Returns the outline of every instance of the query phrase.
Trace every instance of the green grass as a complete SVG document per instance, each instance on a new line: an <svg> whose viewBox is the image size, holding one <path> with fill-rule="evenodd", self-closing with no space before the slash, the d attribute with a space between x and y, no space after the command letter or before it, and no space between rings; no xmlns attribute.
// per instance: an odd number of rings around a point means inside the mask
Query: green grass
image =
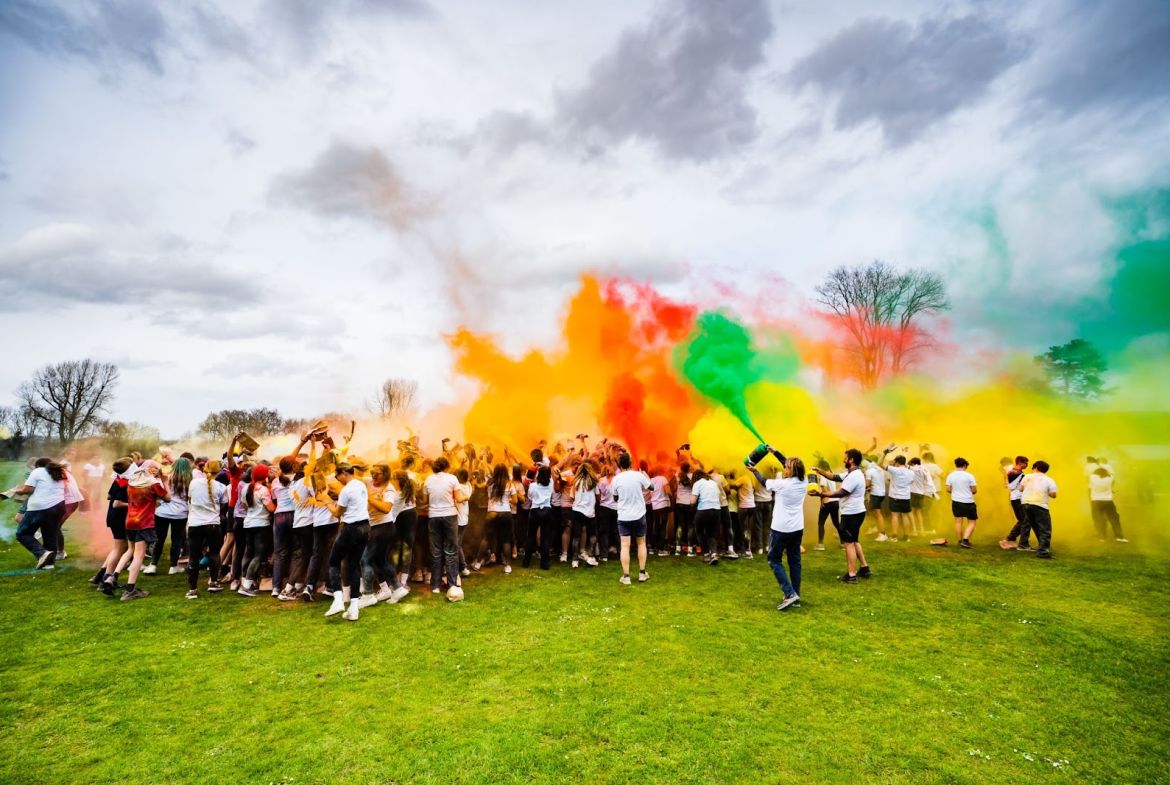
<svg viewBox="0 0 1170 785"><path fill-rule="evenodd" d="M648 585L620 587L616 563L595 570L494 572L467 580L467 602L454 605L414 591L401 605L369 608L357 624L323 617L324 603L308 606L226 594L186 602L184 576L143 578L152 597L131 604L107 600L87 585L88 565L71 556L64 570L0 578L0 780L4 782L394 783L415 782L894 782L1164 782L1170 739L1167 723L1167 588L1160 558L1112 549L1100 559L1064 548L1051 563L986 547L970 552L899 545L869 549L877 578L853 587L832 580L845 560L837 549L805 554L804 609L777 614L778 590L763 560L704 567L697 559L655 558ZM27 568L32 559L18 544L2 543L0 571ZM4 505L0 520L11 527L12 505Z"/></svg>

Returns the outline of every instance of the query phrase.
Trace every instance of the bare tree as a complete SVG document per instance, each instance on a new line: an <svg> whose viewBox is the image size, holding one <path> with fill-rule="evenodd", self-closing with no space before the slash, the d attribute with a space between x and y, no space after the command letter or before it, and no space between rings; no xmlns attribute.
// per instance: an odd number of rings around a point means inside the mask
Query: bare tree
<svg viewBox="0 0 1170 785"><path fill-rule="evenodd" d="M46 365L36 371L32 379L21 384L15 393L22 407L37 421L44 424L50 437L55 436L60 443L71 442L87 434L96 424L111 402L119 377L118 367L109 363L101 363L88 359Z"/></svg>
<svg viewBox="0 0 1170 785"><path fill-rule="evenodd" d="M877 260L862 268L839 267L831 271L823 284L816 287L817 301L828 308L851 338L846 350L854 362L854 374L865 389L873 389L887 374L904 372L923 350L933 345L933 340L922 324L923 320L951 307L942 280L937 273L916 269L903 272L884 262Z"/></svg>
<svg viewBox="0 0 1170 785"><path fill-rule="evenodd" d="M281 433L285 430L285 421L275 409L257 408L248 410L223 410L209 414L196 428L196 433L202 438L208 441L221 442L229 441L235 434L242 430L254 437L260 438Z"/></svg>
<svg viewBox="0 0 1170 785"><path fill-rule="evenodd" d="M366 405L367 410L372 414L382 419L388 420L394 417L407 417L414 413L417 401L418 384L415 380L395 377L385 380L375 394Z"/></svg>

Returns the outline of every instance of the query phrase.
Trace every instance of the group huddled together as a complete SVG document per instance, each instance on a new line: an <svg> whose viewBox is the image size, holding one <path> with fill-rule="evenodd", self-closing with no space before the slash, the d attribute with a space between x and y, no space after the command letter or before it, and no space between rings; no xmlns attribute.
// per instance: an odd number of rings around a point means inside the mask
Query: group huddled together
<svg viewBox="0 0 1170 785"><path fill-rule="evenodd" d="M326 615L357 620L363 607L400 601L416 582L454 602L464 599L463 579L492 566L510 575L514 560L549 571L555 556L572 567L596 567L616 556L621 565L620 583L632 585L631 560L637 558L637 582L647 582L649 556L702 556L707 565L765 554L783 594L780 610L799 607L806 497L818 498L816 550L824 550L825 522L832 521L846 555L846 571L837 578L848 585L873 576L860 540L867 513L872 514L874 542L894 542L936 534L932 507L944 489L949 492L958 545L967 549L978 519L976 479L961 456L945 479L926 444L911 458L908 447L845 451L839 469L818 453L813 466L763 444L737 465L723 468L704 463L688 445L638 461L622 445L604 439L591 448L584 433L549 448L543 441L522 460L505 447L498 461L491 448L442 442L439 456L421 454L417 435L398 443L398 459L368 462L349 451L353 432L339 445L320 422L286 456L257 460L258 445L241 431L219 459L165 453L154 461L135 454L112 461L113 478L106 492L106 522L114 543L92 582L104 594L127 601L149 596L139 585L140 576L156 573L170 537L169 573L187 573L189 599L198 599L201 573L211 594L228 589L248 598L260 595L262 578L270 576L272 598L313 603L322 594L332 598ZM96 456L83 466L84 494L73 473L76 449L59 459L35 458L26 481L3 496L24 498L16 537L46 570L65 556L63 524L86 498L99 498L107 470ZM1049 501L1058 495L1047 463L1020 457L1002 462L1001 471L1016 522L1000 547L1027 552L1034 532L1038 557L1049 558L1052 529ZM1091 459L1086 470L1094 519L1102 538L1108 520L1118 541L1125 542L1112 498L1112 470L1103 459Z"/></svg>

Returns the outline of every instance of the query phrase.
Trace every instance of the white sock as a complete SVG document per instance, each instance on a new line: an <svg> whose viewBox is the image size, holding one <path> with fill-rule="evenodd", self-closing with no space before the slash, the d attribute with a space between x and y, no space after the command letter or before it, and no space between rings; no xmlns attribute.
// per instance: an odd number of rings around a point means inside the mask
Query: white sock
<svg viewBox="0 0 1170 785"><path fill-rule="evenodd" d="M282 593L287 594L291 593L293 591L292 584L286 584L282 592Z"/></svg>
<svg viewBox="0 0 1170 785"><path fill-rule="evenodd" d="M349 586L342 588L342 594L343 600L349 602L351 599Z"/></svg>
<svg viewBox="0 0 1170 785"><path fill-rule="evenodd" d="M380 588L385 591L389 591L390 589L388 582L383 582L380 584Z"/></svg>
<svg viewBox="0 0 1170 785"><path fill-rule="evenodd" d="M359 605L359 599L354 599L350 601L350 606L351 610L357 610Z"/></svg>

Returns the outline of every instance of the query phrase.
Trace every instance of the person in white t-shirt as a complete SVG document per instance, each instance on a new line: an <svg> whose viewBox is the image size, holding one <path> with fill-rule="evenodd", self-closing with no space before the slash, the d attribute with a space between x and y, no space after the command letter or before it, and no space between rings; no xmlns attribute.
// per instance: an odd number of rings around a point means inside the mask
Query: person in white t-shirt
<svg viewBox="0 0 1170 785"><path fill-rule="evenodd" d="M930 477L930 492L923 500L922 518L925 525L927 534L936 534L936 527L934 521L933 509L934 503L943 487L942 480L943 471L935 462L935 458L932 452L924 452L922 456L922 465Z"/></svg>
<svg viewBox="0 0 1170 785"><path fill-rule="evenodd" d="M507 465L501 462L494 465L486 487L488 504L485 522L484 540L491 552L498 554L500 562L504 567L505 574L511 574L511 559L513 544L514 525L513 514L518 497L522 492L522 483L513 483L509 474Z"/></svg>
<svg viewBox="0 0 1170 785"><path fill-rule="evenodd" d="M919 457L912 457L907 464L913 475L911 487L911 520L915 536L926 533L926 528L924 514L926 500L932 497L934 490L930 476Z"/></svg>
<svg viewBox="0 0 1170 785"><path fill-rule="evenodd" d="M584 561L589 567L595 567L598 563L588 551L589 543L597 537L596 516L598 493L597 469L591 461L585 460L578 467L569 490L572 499L571 518L571 540L569 549L572 567L577 569L579 562Z"/></svg>
<svg viewBox="0 0 1170 785"><path fill-rule="evenodd" d="M875 456L870 456L876 460L871 460L865 471L865 475L869 491L869 498L867 504L867 510L873 513L877 522L878 534L875 541L887 541L886 526L883 508L886 502L887 486L887 475L885 470L877 461Z"/></svg>
<svg viewBox="0 0 1170 785"><path fill-rule="evenodd" d="M326 494L319 494L318 501L326 505L330 513L341 520L342 526L330 552L328 582L333 595L333 602L325 616L331 616L342 612L344 619L358 621L360 609L361 558L369 538L369 493L365 483L355 476L355 466L344 462L336 466L335 475L342 488L334 504ZM350 607L346 611L341 568L343 561L348 565L345 583L349 589Z"/></svg>
<svg viewBox="0 0 1170 785"><path fill-rule="evenodd" d="M831 472L830 464L823 458L819 458L817 465L814 470L818 475L808 475L809 484L817 486L821 491L828 492L821 494L817 512L817 544L812 548L817 551L824 551L825 523L830 520L834 528L839 534L840 528L840 504L838 499L830 495L837 490L837 483L827 477L838 473Z"/></svg>
<svg viewBox="0 0 1170 785"><path fill-rule="evenodd" d="M818 468L816 473L841 485L836 491L828 492L815 488L809 490L810 495L841 499L841 524L839 530L841 541L845 546L847 558L847 572L837 579L848 584L857 584L859 578L869 578L874 575L866 560L859 538L866 512L865 494L867 481L860 467L862 456L860 450L852 448L845 452L845 477L830 473Z"/></svg>
<svg viewBox="0 0 1170 785"><path fill-rule="evenodd" d="M270 488L269 466L260 463L252 469L251 477L241 497L246 506L243 528L245 543L237 543L236 547L245 549L242 577L237 593L242 596L255 597L259 590L261 568L272 552L272 535L271 516L275 507Z"/></svg>
<svg viewBox="0 0 1170 785"><path fill-rule="evenodd" d="M188 500L189 488L193 478L193 463L186 458L181 457L172 463L171 470L164 478L164 483L171 497L169 502L158 505L155 510L155 531L157 539L150 548L149 557L150 563L143 570L143 574L156 574L157 566L161 563L169 532L171 543L169 552L170 560L169 575L184 573L186 569L178 564L186 545L186 535L189 504Z"/></svg>
<svg viewBox="0 0 1170 785"><path fill-rule="evenodd" d="M651 489L651 480L644 472L631 470L632 460L629 452L623 452L618 459L618 464L621 471L611 482L611 493L617 505L618 529L621 544L619 551L623 574L619 582L627 586L631 584L629 572L631 539L636 540L638 549L639 571L638 582L645 582L650 578L646 570L647 547L646 542L646 509L643 491Z"/></svg>
<svg viewBox="0 0 1170 785"><path fill-rule="evenodd" d="M793 457L781 461L784 468L782 477L763 481L764 486L773 494L773 507L770 528L770 541L767 555L768 563L782 591L782 601L776 608L781 611L800 606L801 576L801 547L804 525L804 503L808 490L805 467L801 458ZM785 571L783 560L787 556L789 572ZM784 457L776 453L778 460Z"/></svg>
<svg viewBox="0 0 1170 785"><path fill-rule="evenodd" d="M1105 466L1099 466L1090 477L1090 496L1092 517L1100 540L1105 541L1107 531L1106 527L1107 523L1111 526L1115 540L1122 543L1129 542L1124 537L1121 526L1120 517L1114 502L1114 477Z"/></svg>
<svg viewBox="0 0 1170 785"><path fill-rule="evenodd" d="M219 461L211 460L193 472L188 491L187 541L188 545L188 562L186 568L189 588L186 599L198 599L197 586L201 563L205 549L209 562L208 593L219 593L223 588L218 579L220 572L220 551L223 540L220 511L228 496L229 487L215 479L222 467Z"/></svg>
<svg viewBox="0 0 1170 785"><path fill-rule="evenodd" d="M912 532L912 489L914 478L914 472L908 467L905 455L898 455L894 458L893 465L886 467L889 478L888 502L891 515L891 541L897 543L900 529L903 539L910 539Z"/></svg>
<svg viewBox="0 0 1170 785"><path fill-rule="evenodd" d="M1047 474L1050 467L1046 461L1036 461L1033 467L1034 471L1025 476L1022 485L1022 500L1031 527L1037 538L1037 557L1047 559L1051 558L1050 547L1052 532L1052 524L1048 501L1057 497L1058 489L1056 484Z"/></svg>
<svg viewBox="0 0 1170 785"><path fill-rule="evenodd" d="M467 562L463 543L470 520L470 500L474 492L474 488L470 481L471 477L470 472L465 468L461 468L454 472L459 483L459 491L462 497L456 501L457 533L457 542L456 549L459 573L463 577L468 577L471 573Z"/></svg>
<svg viewBox="0 0 1170 785"><path fill-rule="evenodd" d="M527 482L526 497L530 504L526 537L526 545L522 563L525 568L529 567L537 548L537 534L540 540L539 546L540 570L547 570L551 569L551 552L554 528L554 522L552 510L552 476L550 466L537 462L535 472L535 476Z"/></svg>
<svg viewBox="0 0 1170 785"><path fill-rule="evenodd" d="M457 504L470 494L464 494L457 478L448 472L450 465L445 457L440 456L432 464L432 473L424 482L423 493L428 502L428 528L430 539L432 562L431 583L432 593L440 595L442 579L446 573L449 599L454 600L461 598L458 592L451 592L453 588L460 587L458 548L458 515Z"/></svg>
<svg viewBox="0 0 1170 785"><path fill-rule="evenodd" d="M401 507L401 495L392 481L390 466L384 462L372 466L367 482L370 533L361 560L361 596L358 608L365 608L380 602L396 603L409 593L409 589L402 586L397 573L390 559L390 550L395 541L395 506Z"/></svg>
<svg viewBox="0 0 1170 785"><path fill-rule="evenodd" d="M704 560L713 567L719 563L718 538L720 525L721 491L718 483L702 469L697 469L692 476L691 494L693 511L692 519L697 538L704 550Z"/></svg>
<svg viewBox="0 0 1170 785"><path fill-rule="evenodd" d="M1006 538L1000 542L1000 547L1004 549L1016 549L1026 551L1032 550L1029 543L1030 529L1022 501L1022 483L1025 471L1029 464L1029 459L1022 455L1015 458L1014 464L1007 458L1009 466L1003 466L1005 488L1008 490L1010 503L1015 519L1015 523Z"/></svg>
<svg viewBox="0 0 1170 785"><path fill-rule="evenodd" d="M23 483L14 489L17 493L30 495L25 504L26 510L17 528L16 538L37 560L37 569L53 569L57 554L58 531L65 515L67 473L65 467L47 458L40 458L35 461L35 466ZM39 529L43 541L38 542L35 535Z"/></svg>
<svg viewBox="0 0 1170 785"><path fill-rule="evenodd" d="M956 469L946 477L946 489L952 498L952 508L959 547L971 549L970 537L974 530L978 519L978 513L974 497L978 490L975 477L967 471L969 464L963 457L957 457L954 462Z"/></svg>

